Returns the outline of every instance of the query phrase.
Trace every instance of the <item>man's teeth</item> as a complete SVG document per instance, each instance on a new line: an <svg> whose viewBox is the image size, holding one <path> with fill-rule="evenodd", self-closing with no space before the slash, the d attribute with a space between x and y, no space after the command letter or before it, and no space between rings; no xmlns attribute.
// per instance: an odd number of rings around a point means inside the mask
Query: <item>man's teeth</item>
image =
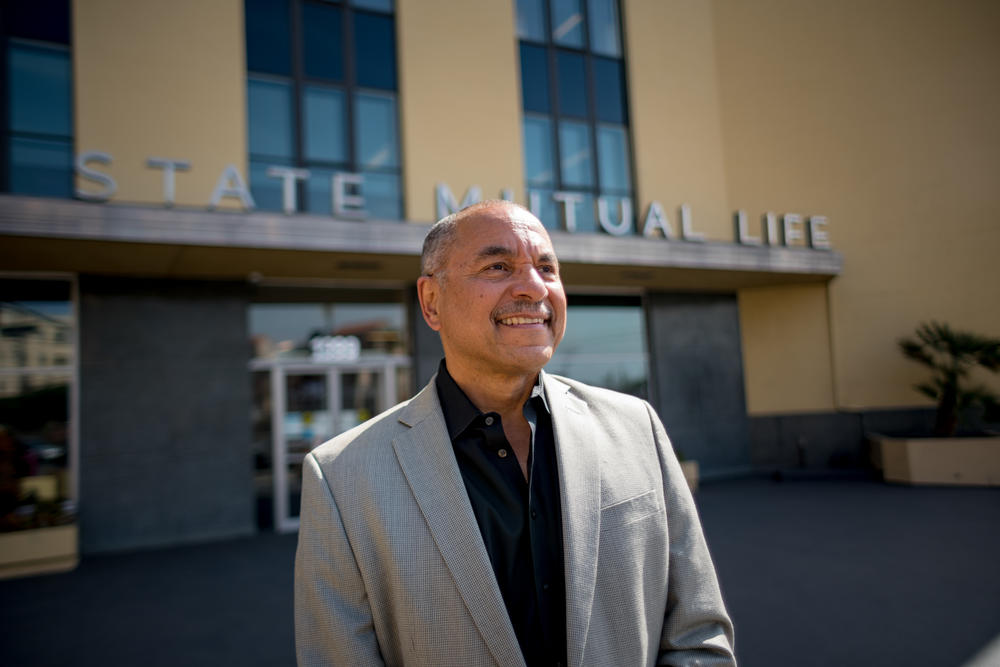
<svg viewBox="0 0 1000 667"><path fill-rule="evenodd" d="M534 324L545 322L543 318L534 318L514 317L506 318L500 320L500 324L509 325Z"/></svg>

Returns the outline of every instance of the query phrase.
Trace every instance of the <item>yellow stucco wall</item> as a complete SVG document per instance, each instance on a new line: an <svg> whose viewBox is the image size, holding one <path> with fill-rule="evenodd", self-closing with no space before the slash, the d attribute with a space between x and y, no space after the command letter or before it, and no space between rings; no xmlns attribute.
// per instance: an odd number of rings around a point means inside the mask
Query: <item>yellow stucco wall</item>
<svg viewBox="0 0 1000 667"><path fill-rule="evenodd" d="M503 188L513 188L518 201L525 203L523 168L519 68L513 2L486 0L455 2L448 0L396 0L397 30L400 76L400 110L406 219L430 223L436 218L435 185L440 182L448 184L459 203L470 185L481 186L484 198L497 198Z"/></svg>
<svg viewBox="0 0 1000 667"><path fill-rule="evenodd" d="M113 176L119 189L112 201L163 204L163 171L146 167L147 157L190 160L191 169L176 176L176 204L206 207L219 177L227 164L234 164L247 179L246 79L242 0L175 0L167 3L150 0L74 0L73 7L73 44L76 138L76 151L101 151L112 154L113 164L92 166ZM100 189L88 181L78 183L87 190Z"/></svg>
<svg viewBox="0 0 1000 667"><path fill-rule="evenodd" d="M676 235L680 235L679 207L683 204L691 205L693 229L711 240L733 241L733 224L727 198L711 4L700 0L622 0L634 153L637 217L641 223L650 201L660 201Z"/></svg>
<svg viewBox="0 0 1000 667"><path fill-rule="evenodd" d="M873 408L921 404L921 398L910 386L926 373L898 353L894 341L932 317L982 334L1000 335L1000 188L996 187L1000 164L1000 39L1000 5L990 0L882 0L874 3L867 0L714 0L713 10L729 200L755 217L765 210L828 215L832 244L844 255L844 271L830 286L835 404L842 408ZM747 382L750 410L795 410L804 391L816 397L825 379L811 386L792 368L776 379L758 362L784 355L801 358L809 344L800 335L812 310L802 310L787 329L776 328L764 339L752 325L743 334L748 359ZM786 308L790 289L741 296L741 318L749 323L762 321Z"/></svg>
<svg viewBox="0 0 1000 667"><path fill-rule="evenodd" d="M748 413L753 414L830 411L834 408L827 306L827 288L823 285L757 288L741 290L738 295L741 334L743 338L744 381Z"/></svg>

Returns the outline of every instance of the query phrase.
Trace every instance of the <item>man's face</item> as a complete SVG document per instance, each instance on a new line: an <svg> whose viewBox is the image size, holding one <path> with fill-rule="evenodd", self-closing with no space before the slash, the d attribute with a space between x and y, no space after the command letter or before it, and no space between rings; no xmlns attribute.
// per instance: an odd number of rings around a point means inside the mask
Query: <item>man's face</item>
<svg viewBox="0 0 1000 667"><path fill-rule="evenodd" d="M564 333L566 318L566 298L559 274L558 263L547 233L535 217L519 208L496 205L460 222L442 268L434 276L421 278L418 285L423 314L430 327L440 333L449 369L453 373L498 373L526 377L533 376L549 361Z"/></svg>

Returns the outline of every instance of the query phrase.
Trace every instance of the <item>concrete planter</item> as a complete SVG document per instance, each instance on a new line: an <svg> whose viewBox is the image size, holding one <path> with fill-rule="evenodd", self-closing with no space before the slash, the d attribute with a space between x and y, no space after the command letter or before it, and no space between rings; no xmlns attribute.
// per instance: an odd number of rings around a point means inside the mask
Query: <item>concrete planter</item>
<svg viewBox="0 0 1000 667"><path fill-rule="evenodd" d="M699 483L699 466L697 461L681 461L680 463L684 477L692 493L697 491Z"/></svg>
<svg viewBox="0 0 1000 667"><path fill-rule="evenodd" d="M76 524L50 527L4 533L0 533L0 579L37 574L59 572L71 570L77 566L79 560L78 547L78 528Z"/></svg>
<svg viewBox="0 0 1000 667"><path fill-rule="evenodd" d="M896 438L884 436L873 436L872 440L879 451L884 480L890 482L917 484L1000 486L1000 436L992 436L957 438Z"/></svg>

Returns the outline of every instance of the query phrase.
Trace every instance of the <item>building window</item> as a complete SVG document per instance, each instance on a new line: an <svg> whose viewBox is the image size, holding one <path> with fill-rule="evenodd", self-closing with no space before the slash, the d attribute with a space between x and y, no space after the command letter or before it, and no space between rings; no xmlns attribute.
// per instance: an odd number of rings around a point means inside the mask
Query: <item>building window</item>
<svg viewBox="0 0 1000 667"><path fill-rule="evenodd" d="M398 129L395 24L392 0L357 0L334 2L311 0L245 0L250 168L250 186L258 209L282 210L285 204L284 181L272 167L289 167L306 170L295 173L296 209L319 214L333 214L334 173L360 174L360 184L349 178L339 186L350 197L362 196L368 217L383 219L402 219L401 173Z"/></svg>
<svg viewBox="0 0 1000 667"><path fill-rule="evenodd" d="M595 297L569 295L566 333L551 360L546 366L546 371L648 399L648 358L646 350L645 319L640 299L636 297Z"/></svg>
<svg viewBox="0 0 1000 667"><path fill-rule="evenodd" d="M37 2L4 3L0 23L3 27L0 67L4 97L2 184L5 191L20 194L53 197L72 197L73 173L72 69L70 43L69 0L44 0Z"/></svg>
<svg viewBox="0 0 1000 667"><path fill-rule="evenodd" d="M75 322L71 284L63 280L32 280L0 278L0 532L72 523L75 517L71 406L75 373L73 368Z"/></svg>
<svg viewBox="0 0 1000 667"><path fill-rule="evenodd" d="M634 233L629 125L618 0L516 0L522 88L524 157L529 204L547 227L583 231L606 231L618 234Z"/></svg>

